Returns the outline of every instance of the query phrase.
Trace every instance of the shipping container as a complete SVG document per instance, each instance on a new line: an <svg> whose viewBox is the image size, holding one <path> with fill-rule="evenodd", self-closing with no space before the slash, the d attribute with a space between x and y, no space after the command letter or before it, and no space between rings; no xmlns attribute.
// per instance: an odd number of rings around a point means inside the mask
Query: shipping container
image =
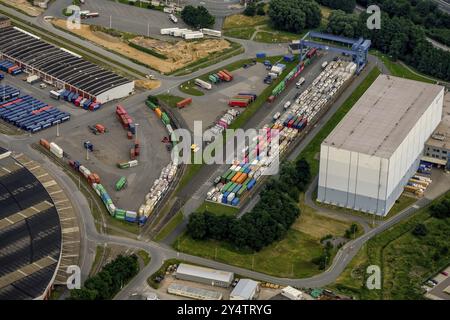
<svg viewBox="0 0 450 320"><path fill-rule="evenodd" d="M116 183L115 185L116 191L120 191L121 190L126 186L127 182L127 181L126 177L121 177Z"/></svg>

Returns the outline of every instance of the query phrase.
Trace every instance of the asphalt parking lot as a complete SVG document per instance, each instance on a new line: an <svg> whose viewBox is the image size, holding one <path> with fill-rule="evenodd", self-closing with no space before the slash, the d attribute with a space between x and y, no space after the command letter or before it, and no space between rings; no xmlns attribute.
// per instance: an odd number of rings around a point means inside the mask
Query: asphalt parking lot
<svg viewBox="0 0 450 320"><path fill-rule="evenodd" d="M204 131L211 126L229 109L228 104L229 99L241 92L250 93L254 93L258 95L268 86L262 82L267 73L267 71L261 62L247 69L241 68L231 72L234 78L231 82L224 82L214 86L211 90L198 89L205 93L205 96L193 97L193 103L183 109L179 110L179 114L183 117L189 128L192 132L195 121L202 121ZM190 97L192 96L180 93L184 97ZM244 112L245 109L237 108ZM177 91L176 95L180 94Z"/></svg>
<svg viewBox="0 0 450 320"><path fill-rule="evenodd" d="M137 159L140 163L137 167L126 169L119 169L116 163L130 161L130 150L134 144L134 140L127 140L127 132L118 121L115 115L115 106L110 106L103 110L103 117L100 123L107 128L106 134L95 135L89 130L88 125L93 126L98 122L89 122L88 118L70 132L52 140L58 144L70 155L73 160L78 160L92 171L100 175L101 182L107 190L116 206L128 210L137 210L143 202L153 183L159 176L161 171L170 161L170 153L161 141L167 134L165 127L152 111L142 105L142 107L134 108L129 113L133 120L138 123L137 135L141 145L141 153ZM127 177L128 187L120 191L115 191L115 183L123 176ZM89 140L94 146L94 151L88 155L90 160L86 160L86 151L83 146L83 142ZM125 100L120 103L128 110L134 107Z"/></svg>
<svg viewBox="0 0 450 320"><path fill-rule="evenodd" d="M450 276L446 276L441 273L437 274L433 279L439 283L424 295L426 297L433 300L450 300ZM450 274L450 266L447 267L447 268L443 270L449 274ZM443 291L445 290L449 292L448 293Z"/></svg>
<svg viewBox="0 0 450 320"><path fill-rule="evenodd" d="M98 18L83 19L82 23L98 25L108 28L111 26L114 29L141 35L160 35L160 28L185 27L185 24L179 19L177 24L170 21L168 14L160 11L141 8L112 1L108 0L96 0L94 1L86 1L86 4L81 6L81 10L88 10L92 12L97 12L100 14ZM52 4L45 14L61 18L67 18L61 13L66 4L57 2Z"/></svg>

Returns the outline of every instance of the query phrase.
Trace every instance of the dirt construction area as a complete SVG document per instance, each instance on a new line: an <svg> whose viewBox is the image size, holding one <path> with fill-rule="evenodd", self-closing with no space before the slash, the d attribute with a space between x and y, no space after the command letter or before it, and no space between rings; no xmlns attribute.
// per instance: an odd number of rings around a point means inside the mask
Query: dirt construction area
<svg viewBox="0 0 450 320"><path fill-rule="evenodd" d="M24 12L29 15L34 17L38 16L45 11L43 9L32 5L29 1L25 0L1 0L0 3L3 3L7 5L12 6Z"/></svg>
<svg viewBox="0 0 450 320"><path fill-rule="evenodd" d="M150 67L163 73L168 73L179 69L198 60L206 57L210 54L228 49L232 45L227 40L219 39L210 39L194 41L174 41L172 42L146 38L140 36L129 40L131 42L143 47L153 50L158 53L167 57L167 59L160 58L132 47L124 40L110 35L100 31L93 31L91 25L82 24L80 29L69 30L66 25L66 21L61 19L55 19L51 22L58 27L73 33L105 48L127 57L131 57L136 60Z"/></svg>
<svg viewBox="0 0 450 320"><path fill-rule="evenodd" d="M262 82L267 73L267 71L262 63L258 63L246 69L242 68L235 70L231 72L234 78L231 82L225 82L214 85L211 90L202 89L198 87L195 88L201 91L206 95L193 97L193 103L183 109L179 110L179 112L186 122L192 132L194 125L194 121L203 121L203 131L214 124L230 107L228 107L228 100L239 93L253 93L258 95L268 86ZM192 97L188 95L180 92L174 95L180 95L184 97ZM242 112L246 109L243 108L237 108Z"/></svg>
<svg viewBox="0 0 450 320"><path fill-rule="evenodd" d="M133 106L126 101L120 103L129 113L134 123L138 123L137 130L137 138L140 143L141 154L137 159L139 163L137 167L123 169L117 168L117 163L130 161L130 149L134 147L134 137L131 141L127 137L127 132L115 116L115 106L109 106L104 111L103 117L100 123L106 127L107 132L103 134L93 134L87 126L95 126L97 122L90 123L86 120L69 133L52 140L62 147L72 160L76 160L100 176L101 182L108 192L116 206L123 209L136 211L145 200L145 196L149 191L154 182L158 178L163 167L167 166L170 161L170 153L161 141L167 134L166 130L162 123L151 110L143 105ZM115 184L123 176L127 178L127 185L122 191L115 191ZM89 152L89 160L86 160L86 150L82 144L86 141L90 141L93 145L93 152Z"/></svg>

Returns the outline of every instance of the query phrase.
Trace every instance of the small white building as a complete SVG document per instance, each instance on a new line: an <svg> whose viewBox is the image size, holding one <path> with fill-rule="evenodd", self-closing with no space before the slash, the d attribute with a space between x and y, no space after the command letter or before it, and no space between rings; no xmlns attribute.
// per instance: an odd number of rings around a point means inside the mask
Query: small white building
<svg viewBox="0 0 450 320"><path fill-rule="evenodd" d="M236 286L232 291L230 295L230 300L252 300L257 297L258 294L260 290L259 285L259 283L253 280L249 279L241 279Z"/></svg>
<svg viewBox="0 0 450 320"><path fill-rule="evenodd" d="M301 300L303 299L303 295L302 291L301 291L289 286L287 286L281 290L281 294L291 300Z"/></svg>

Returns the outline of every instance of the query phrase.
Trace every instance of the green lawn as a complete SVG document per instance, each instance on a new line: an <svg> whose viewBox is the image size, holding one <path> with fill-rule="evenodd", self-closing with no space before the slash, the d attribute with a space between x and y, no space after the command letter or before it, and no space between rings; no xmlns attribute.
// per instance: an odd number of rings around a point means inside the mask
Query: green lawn
<svg viewBox="0 0 450 320"><path fill-rule="evenodd" d="M198 88L198 86L196 86L193 80L190 80L180 85L179 88L181 92L194 96L203 96L204 94L204 92L200 91Z"/></svg>
<svg viewBox="0 0 450 320"><path fill-rule="evenodd" d="M374 51L370 53L380 58L381 60L385 65L393 76L395 76L418 81L429 83L436 83L436 81L434 81L424 76L421 76L412 72L407 68L400 63L399 62L395 62L387 56L377 51Z"/></svg>
<svg viewBox="0 0 450 320"><path fill-rule="evenodd" d="M144 266L147 266L149 263L151 259L151 258L148 252L144 250L139 250L137 253L137 254L142 260L144 264Z"/></svg>
<svg viewBox="0 0 450 320"><path fill-rule="evenodd" d="M228 244L211 240L205 241L196 241L185 235L182 236L174 243L175 249L191 254L215 260L237 266L276 276L285 277L308 277L320 273L317 266L312 263L311 259L321 255L323 249L321 244L315 239L301 232L291 229L283 240L271 245L256 253L238 251Z"/></svg>
<svg viewBox="0 0 450 320"><path fill-rule="evenodd" d="M437 219L430 216L429 207L425 207L412 216L370 240L365 245L340 276L332 287L342 292L353 295L362 299L383 299L387 300L396 299L422 299L421 285L425 280L438 272L450 263L450 252L448 248L448 236L450 232L450 219ZM381 267L382 273L382 290L368 290L365 286L365 271L368 265L377 265ZM424 223L429 233L422 237L416 237L411 232L418 223ZM446 197L450 196L449 191Z"/></svg>
<svg viewBox="0 0 450 320"><path fill-rule="evenodd" d="M165 275L165 273L168 267L173 264L178 264L182 262L184 262L183 261L176 259L167 259L169 260L165 260L162 266L153 274L147 279L147 282L149 286L155 289L158 289L160 285L155 281L154 280L155 277Z"/></svg>
<svg viewBox="0 0 450 320"><path fill-rule="evenodd" d="M252 35L255 33L256 29L252 27L247 27L245 28L237 28L226 30L224 32L224 36L232 37L235 38L248 40L251 39Z"/></svg>
<svg viewBox="0 0 450 320"><path fill-rule="evenodd" d="M183 215L181 211L179 211L161 230L157 235L155 238L155 241L160 241L164 239L183 221Z"/></svg>
<svg viewBox="0 0 450 320"><path fill-rule="evenodd" d="M161 101L162 101L169 106L175 108L177 107L176 104L185 99L182 97L176 96L169 94L161 94L156 97Z"/></svg>
<svg viewBox="0 0 450 320"><path fill-rule="evenodd" d="M311 172L312 176L316 176L319 171L319 160L315 157L320 151L320 146L322 142L331 132L350 110L353 106L377 78L381 71L377 68L373 68L363 81L342 105L333 116L322 128L314 138L300 154L297 159L304 158L307 160L311 167Z"/></svg>
<svg viewBox="0 0 450 320"><path fill-rule="evenodd" d="M209 202L205 201L196 211L199 212L203 212L207 211L214 214L221 215L227 215L234 216L238 214L240 210L235 207L228 206L217 203Z"/></svg>
<svg viewBox="0 0 450 320"><path fill-rule="evenodd" d="M258 42L269 43L287 43L293 40L298 40L302 38L307 31L298 34L284 31L279 31L275 29L268 24L260 29L255 36L254 40Z"/></svg>
<svg viewBox="0 0 450 320"><path fill-rule="evenodd" d="M187 164L186 167L185 171L178 185L177 190L178 191L184 188L190 181L200 170L202 168L202 164Z"/></svg>

